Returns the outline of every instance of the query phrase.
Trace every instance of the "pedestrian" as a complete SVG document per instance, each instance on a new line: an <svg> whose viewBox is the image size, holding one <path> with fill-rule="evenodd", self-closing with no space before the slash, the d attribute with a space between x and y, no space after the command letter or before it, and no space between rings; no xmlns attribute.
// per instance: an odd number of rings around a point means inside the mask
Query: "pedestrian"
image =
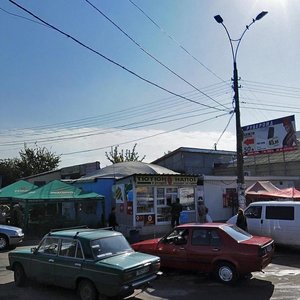
<svg viewBox="0 0 300 300"><path fill-rule="evenodd" d="M213 222L212 218L211 217L208 213L208 209L209 208L205 207L206 211L206 222L210 223Z"/></svg>
<svg viewBox="0 0 300 300"><path fill-rule="evenodd" d="M14 203L11 213L11 225L21 228L23 228L23 213L21 208L19 204L20 203L16 203L15 205Z"/></svg>
<svg viewBox="0 0 300 300"><path fill-rule="evenodd" d="M199 196L198 201L198 209L199 223L205 223L206 221L206 207L204 203L204 201L201 196L200 198Z"/></svg>
<svg viewBox="0 0 300 300"><path fill-rule="evenodd" d="M176 202L172 204L171 211L171 223L172 229L175 225L178 226L179 224L180 213L181 213L183 209L183 208L181 204L180 203L180 199L178 198L176 198Z"/></svg>
<svg viewBox="0 0 300 300"><path fill-rule="evenodd" d="M109 227L112 227L113 231L114 230L117 228L115 227L120 225L117 223L116 216L115 207L112 207L112 209L108 219Z"/></svg>
<svg viewBox="0 0 300 300"><path fill-rule="evenodd" d="M244 213L243 209L239 208L238 211L236 223L237 226L245 231L247 231L247 220L244 214Z"/></svg>

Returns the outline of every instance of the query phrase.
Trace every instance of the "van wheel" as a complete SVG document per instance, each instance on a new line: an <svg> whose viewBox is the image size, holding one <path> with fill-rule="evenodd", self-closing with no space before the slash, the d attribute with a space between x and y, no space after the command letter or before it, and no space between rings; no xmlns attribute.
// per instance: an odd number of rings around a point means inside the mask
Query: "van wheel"
<svg viewBox="0 0 300 300"><path fill-rule="evenodd" d="M78 287L78 292L81 300L96 300L98 295L97 296L97 291L93 283L89 280L88 280L84 279L86 280L81 280Z"/></svg>
<svg viewBox="0 0 300 300"><path fill-rule="evenodd" d="M232 285L233 284L236 282L238 277L237 274L235 267L230 263L225 262L221 262L216 265L214 272L215 276L219 281L223 283Z"/></svg>
<svg viewBox="0 0 300 300"><path fill-rule="evenodd" d="M21 264L17 263L14 267L14 281L16 286L19 287L25 286L27 279L23 266Z"/></svg>

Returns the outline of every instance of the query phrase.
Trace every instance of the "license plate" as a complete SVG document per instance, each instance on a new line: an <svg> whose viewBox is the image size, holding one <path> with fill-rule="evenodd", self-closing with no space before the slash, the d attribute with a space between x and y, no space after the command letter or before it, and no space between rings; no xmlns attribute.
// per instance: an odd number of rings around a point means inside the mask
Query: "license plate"
<svg viewBox="0 0 300 300"><path fill-rule="evenodd" d="M147 267L145 267L136 271L136 275L138 276L144 274L148 272L150 268L149 267L148 265Z"/></svg>

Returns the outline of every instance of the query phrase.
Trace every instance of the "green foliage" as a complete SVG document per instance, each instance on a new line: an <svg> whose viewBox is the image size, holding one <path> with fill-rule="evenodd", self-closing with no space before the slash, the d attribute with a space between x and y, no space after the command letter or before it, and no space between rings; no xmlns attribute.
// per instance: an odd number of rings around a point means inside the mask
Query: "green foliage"
<svg viewBox="0 0 300 300"><path fill-rule="evenodd" d="M0 162L0 176L2 176L2 185L3 187L15 182L16 178L20 178L20 175L17 168L16 167L17 159L15 158L13 159L1 159Z"/></svg>
<svg viewBox="0 0 300 300"><path fill-rule="evenodd" d="M51 152L45 147L38 147L36 144L34 148L28 148L25 143L24 148L19 151L20 158L6 159L0 160L0 175L2 175L3 181L2 185L5 186L16 181L21 178L45 172L53 170L57 168L60 161L60 157L55 154Z"/></svg>
<svg viewBox="0 0 300 300"><path fill-rule="evenodd" d="M112 147L110 152L105 152L105 155L108 160L113 164L122 162L133 161L138 161L142 162L145 158L145 156L143 156L140 160L138 153L137 151L136 153L136 148L137 144L135 144L132 150L127 149L124 151L123 149L119 151L118 148L118 146Z"/></svg>

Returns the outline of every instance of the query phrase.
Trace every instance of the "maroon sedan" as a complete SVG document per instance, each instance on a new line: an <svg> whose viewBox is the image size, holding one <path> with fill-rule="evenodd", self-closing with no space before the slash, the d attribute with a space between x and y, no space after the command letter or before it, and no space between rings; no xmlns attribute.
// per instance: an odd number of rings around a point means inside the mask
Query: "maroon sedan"
<svg viewBox="0 0 300 300"><path fill-rule="evenodd" d="M143 252L159 256L161 259L161 266L164 267L188 270L194 270L206 273L213 273L217 279L224 283L233 284L239 277L248 276L251 272L260 271L264 268L271 262L274 251L274 242L270 237L253 236L234 225L221 223L206 223L204 224L185 224L176 227L168 234L162 238L153 239L140 242L130 245L137 251Z"/></svg>

